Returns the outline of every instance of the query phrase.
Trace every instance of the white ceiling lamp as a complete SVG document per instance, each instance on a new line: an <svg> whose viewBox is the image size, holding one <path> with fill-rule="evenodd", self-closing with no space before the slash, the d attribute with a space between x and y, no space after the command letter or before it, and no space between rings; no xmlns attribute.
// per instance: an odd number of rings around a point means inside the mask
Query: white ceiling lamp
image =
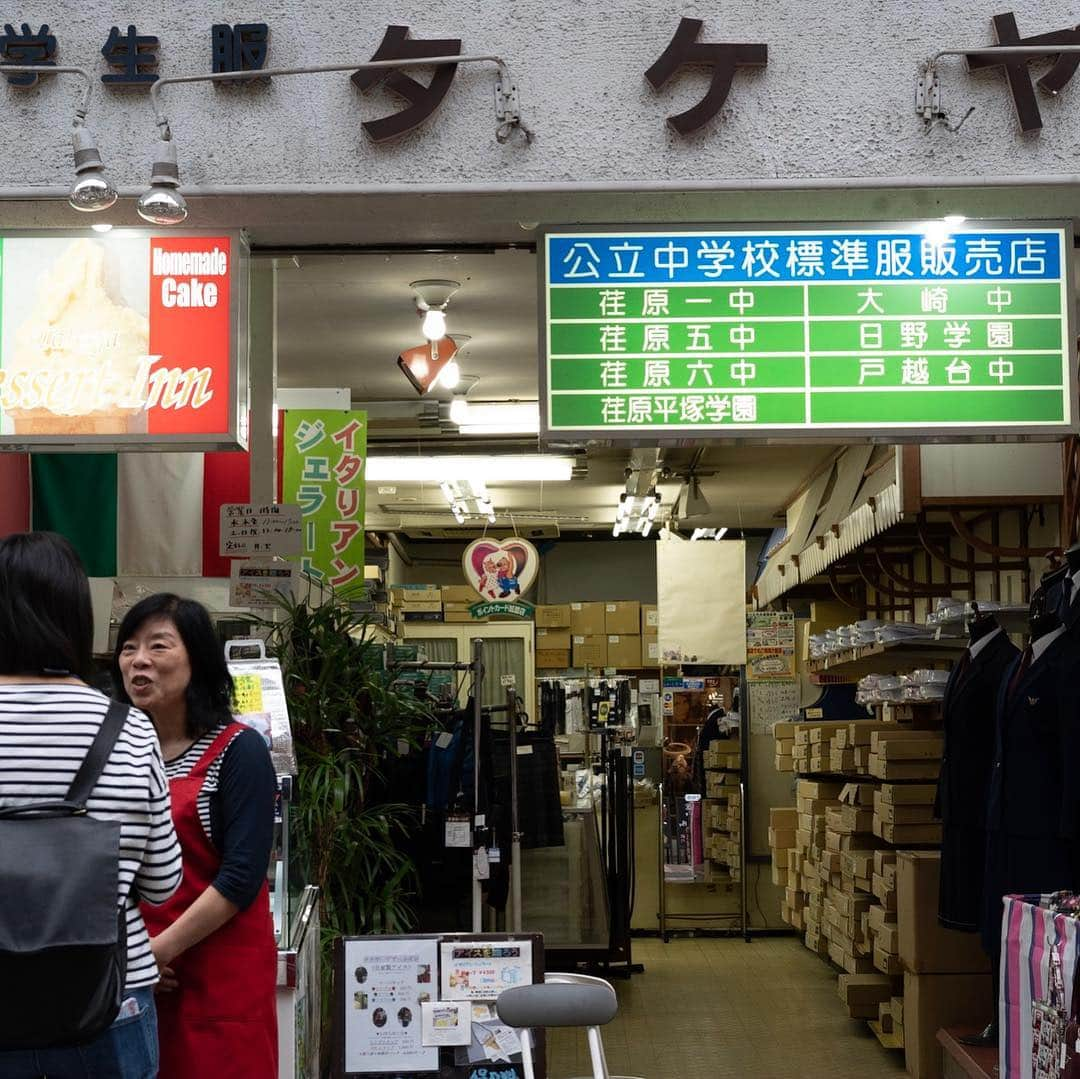
<svg viewBox="0 0 1080 1079"><path fill-rule="evenodd" d="M445 310L451 297L460 287L460 282L441 279L425 279L411 282L409 286L413 292L418 312L422 317L421 330L427 340L436 342L446 336L446 319Z"/></svg>
<svg viewBox="0 0 1080 1079"><path fill-rule="evenodd" d="M442 480L440 487L458 524L463 524L471 513L486 518L489 523L494 524L497 519L492 499L484 483L476 479Z"/></svg>
<svg viewBox="0 0 1080 1079"><path fill-rule="evenodd" d="M621 492L616 510L616 517L612 533L614 537L631 532L635 532L643 537L648 537L659 512L662 500L661 494L653 489L644 495L638 496L625 492Z"/></svg>
<svg viewBox="0 0 1080 1079"><path fill-rule="evenodd" d="M706 540L722 540L728 531L728 527L721 527L719 528L695 528L690 538L691 541Z"/></svg>
<svg viewBox="0 0 1080 1079"><path fill-rule="evenodd" d="M465 478L476 478L486 482L565 482L571 479L575 460L571 457L535 454L488 456L470 455L369 457L366 466L367 482L436 482Z"/></svg>
<svg viewBox="0 0 1080 1079"><path fill-rule="evenodd" d="M473 403L463 400L456 410L458 418L454 420L454 404L451 405L451 418L458 424L460 433L468 435L521 434L537 434L539 430L539 403L530 401Z"/></svg>

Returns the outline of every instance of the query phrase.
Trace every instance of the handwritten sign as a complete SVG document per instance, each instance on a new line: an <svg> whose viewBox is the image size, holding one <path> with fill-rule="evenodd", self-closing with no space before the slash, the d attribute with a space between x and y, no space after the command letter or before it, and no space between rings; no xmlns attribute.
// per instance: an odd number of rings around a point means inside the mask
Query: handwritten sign
<svg viewBox="0 0 1080 1079"><path fill-rule="evenodd" d="M299 505L281 504L222 504L220 512L220 556L233 558L263 555L296 556L302 552L302 535L301 512Z"/></svg>

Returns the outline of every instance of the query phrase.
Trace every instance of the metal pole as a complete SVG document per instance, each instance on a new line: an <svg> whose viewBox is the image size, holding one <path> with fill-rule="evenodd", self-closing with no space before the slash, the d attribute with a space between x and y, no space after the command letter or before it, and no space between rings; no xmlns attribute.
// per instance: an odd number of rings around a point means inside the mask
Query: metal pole
<svg viewBox="0 0 1080 1079"><path fill-rule="evenodd" d="M509 747L510 757L512 841L511 852L511 932L520 933L522 929L522 884L521 861L521 833L519 827L517 744L517 727L516 688L508 687L506 692L507 696L507 709L509 717Z"/></svg>
<svg viewBox="0 0 1080 1079"><path fill-rule="evenodd" d="M748 910L747 870L749 843L747 832L750 818L748 802L749 794L749 700L748 689L744 668L740 678L740 845L741 925L744 941L750 943L750 936Z"/></svg>
<svg viewBox="0 0 1080 1079"><path fill-rule="evenodd" d="M479 805L480 783L479 777L481 752L482 698L484 667L483 669L483 642L479 637L473 640L473 657L472 661L474 705L473 713L474 723L473 768L474 773L473 826L474 843L473 848L474 855L472 901L472 932L477 933L482 932L482 890L475 863L476 849L475 838Z"/></svg>
<svg viewBox="0 0 1080 1079"><path fill-rule="evenodd" d="M665 819L665 805L664 786L662 780L658 785L659 825L659 838L658 891L659 907L658 916L661 938L666 944L667 940L666 921L665 864L665 852L666 838L664 829Z"/></svg>

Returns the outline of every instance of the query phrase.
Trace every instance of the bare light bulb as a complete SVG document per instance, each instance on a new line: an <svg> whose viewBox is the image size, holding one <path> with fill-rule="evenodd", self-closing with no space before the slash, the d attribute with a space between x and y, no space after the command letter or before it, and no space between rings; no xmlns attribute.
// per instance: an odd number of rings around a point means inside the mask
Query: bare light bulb
<svg viewBox="0 0 1080 1079"><path fill-rule="evenodd" d="M449 414L451 422L458 426L467 422L470 410L467 402L465 398L460 396L455 396L452 400L450 404Z"/></svg>
<svg viewBox="0 0 1080 1079"><path fill-rule="evenodd" d="M421 325L421 330L427 340L432 341L440 340L445 336L446 326L446 317L443 311L431 307L424 315Z"/></svg>
<svg viewBox="0 0 1080 1079"><path fill-rule="evenodd" d="M439 380L444 387L452 390L457 387L461 379L461 373L459 365L451 359L443 368L439 376Z"/></svg>

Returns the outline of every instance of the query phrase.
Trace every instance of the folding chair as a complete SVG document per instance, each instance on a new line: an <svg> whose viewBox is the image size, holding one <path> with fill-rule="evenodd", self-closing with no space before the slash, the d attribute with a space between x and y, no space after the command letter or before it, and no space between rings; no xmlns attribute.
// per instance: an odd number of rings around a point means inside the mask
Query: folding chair
<svg viewBox="0 0 1080 1079"><path fill-rule="evenodd" d="M586 1027L592 1070L591 1079L634 1079L630 1077L612 1076L608 1069L599 1027L613 1020L618 1009L616 993L609 983L601 978L569 973L548 973L543 984L521 986L503 991L496 1000L496 1010L502 1022L518 1030L522 1046L522 1059L526 1079L535 1079L532 1030L536 1028L559 1027Z"/></svg>

